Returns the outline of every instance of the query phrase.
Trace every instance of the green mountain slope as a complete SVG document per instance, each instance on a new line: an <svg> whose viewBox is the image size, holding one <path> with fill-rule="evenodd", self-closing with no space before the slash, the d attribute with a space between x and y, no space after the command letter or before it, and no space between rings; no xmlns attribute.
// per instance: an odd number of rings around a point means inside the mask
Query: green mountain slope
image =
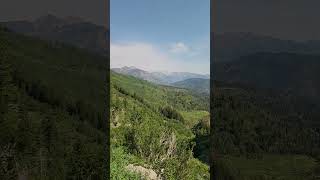
<svg viewBox="0 0 320 180"><path fill-rule="evenodd" d="M127 168L128 165L141 166L145 168L151 169L159 176L169 179L208 179L209 175L208 166L194 157L193 153L197 146L196 143L199 137L195 130L187 126L194 120L184 115L186 110L188 112L208 111L208 103L195 96L190 92L184 89L156 85L130 76L122 75L112 72L111 77L111 146L112 152L121 152L126 160L120 160L118 156L111 160L111 169L112 179L134 177ZM210 128L202 126L196 130L201 128L206 130L200 135L208 135ZM206 114L200 114L198 117L198 123L200 123Z"/></svg>
<svg viewBox="0 0 320 180"><path fill-rule="evenodd" d="M9 32L1 27L0 32L0 45L1 49L0 60L1 73L0 78L0 135L1 141L0 150L1 162L0 179L15 179L19 178L38 179L82 179L92 178L102 179L104 174L104 145L105 138L103 113L105 107L101 99L106 97L104 92L106 72L105 63L106 59L76 48L62 44L43 41Z"/></svg>
<svg viewBox="0 0 320 180"><path fill-rule="evenodd" d="M190 78L192 79L188 79L181 81L176 82L171 85L173 86L183 88L189 89L199 93L204 93L209 94L210 92L210 79L194 78Z"/></svg>
<svg viewBox="0 0 320 180"><path fill-rule="evenodd" d="M147 81L135 78L131 76L122 75L117 73L112 72L111 81L117 86L126 90L131 94L135 94L140 97L141 97L149 104L155 106L159 106L170 105L175 107L175 109L184 110L208 110L209 106L207 97L196 95L190 91L185 89L172 87L173 86L161 86L147 82Z"/></svg>

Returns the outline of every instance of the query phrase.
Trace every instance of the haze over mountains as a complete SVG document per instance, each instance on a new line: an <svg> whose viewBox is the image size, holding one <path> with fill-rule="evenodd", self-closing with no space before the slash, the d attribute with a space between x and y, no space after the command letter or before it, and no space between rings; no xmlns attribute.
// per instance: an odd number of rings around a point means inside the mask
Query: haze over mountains
<svg viewBox="0 0 320 180"><path fill-rule="evenodd" d="M110 31L103 26L97 25L80 18L74 17L65 17L63 18L48 14L32 21L25 20L2 22L0 23L11 31L46 40L62 42L68 44L78 47L103 55L107 55L109 52L109 47L108 43L109 39L108 33ZM170 73L164 72L149 72L133 67L124 67L122 68L114 68L113 71L123 74L129 75L158 84L169 85L177 82L195 78L200 79L206 79L205 82L209 77L209 75L205 75L185 72L174 72ZM179 83L174 85L179 87ZM187 88L185 84L182 88ZM210 88L208 87L204 89Z"/></svg>
<svg viewBox="0 0 320 180"><path fill-rule="evenodd" d="M264 36L251 33L227 33L215 35L214 63L212 71L214 72L215 80L231 83L237 83L256 88L270 89L284 91L289 91L301 96L314 98L320 96L320 83L318 79L320 66L320 41L302 41L282 40L268 36Z"/></svg>
<svg viewBox="0 0 320 180"><path fill-rule="evenodd" d="M300 95L306 95L310 97L315 97L320 94L317 77L319 77L318 69L320 62L320 41L300 41L284 40L262 35L250 33L229 33L219 34L215 36L214 65L212 70L215 76L215 80L231 83L237 83L249 85L258 88L264 88L289 91L293 90ZM208 92L209 87L209 83L205 81L210 77L204 77L176 74L172 74L168 75L164 73L152 73L134 68L123 67L125 68L113 69L118 72L129 75L160 84L168 84L174 86L191 89L204 92Z"/></svg>
<svg viewBox="0 0 320 180"><path fill-rule="evenodd" d="M32 21L25 20L2 22L0 23L15 32L21 33L47 40L60 41L98 52L104 54L109 51L108 43L109 39L108 34L109 30L102 26L92 23L80 18L74 17L65 17L63 18L48 14ZM284 40L268 36L245 32L228 32L230 33L214 34L215 61L232 61L239 57L259 52L288 52L312 54L316 53L320 54L320 41L300 41Z"/></svg>
<svg viewBox="0 0 320 180"><path fill-rule="evenodd" d="M266 36L250 33L240 33L229 33L219 34L215 36L214 65L212 70L215 76L214 80L222 81L228 83L239 83L244 85L248 85L252 87L294 92L298 95L311 97L317 97L320 93L319 81L317 77L320 75L318 71L320 67L320 41L297 41L277 39L270 36ZM202 92L209 92L209 83L208 82L209 76L205 77L193 74L175 73L169 74L156 72L149 72L132 67L115 68L113 70L117 72L160 84L163 84L190 89Z"/></svg>
<svg viewBox="0 0 320 180"><path fill-rule="evenodd" d="M151 72L140 69L132 66L130 67L124 66L126 67L118 68L112 68L113 71L122 74L133 76L137 78L149 81L154 83L167 85L188 79L194 78L205 79L209 79L209 75L198 74L186 72Z"/></svg>
<svg viewBox="0 0 320 180"><path fill-rule="evenodd" d="M62 18L49 14L33 21L29 21L25 20L4 22L0 23L2 25L15 32L24 34L30 36L37 37L44 40L49 40L62 42L66 43L98 53L103 55L107 55L109 51L109 47L108 42L109 38L108 33L110 31L103 26L97 25L80 18L74 17L68 17Z"/></svg>
<svg viewBox="0 0 320 180"><path fill-rule="evenodd" d="M296 89L301 94L307 94L312 97L319 95L320 89L317 84L319 84L317 78L319 74L317 70L319 66L320 48L320 41L300 41L284 40L262 35L251 33L234 32L232 33L216 34L214 38L215 49L214 60L214 69L211 69L215 75L215 80L222 80L227 82L249 84L259 87L267 88ZM104 55L109 53L108 41L109 39L108 34L109 30L102 26L91 23L79 18L73 17L60 18L53 15L47 15L32 21L20 20L0 23L12 31L47 40L59 41L89 50ZM207 91L209 75L205 75L180 72L169 73L161 72L150 72L132 67L124 67L122 68L114 68L113 71L123 74L129 75L155 83L160 84L169 85L192 89L196 86L204 91Z"/></svg>

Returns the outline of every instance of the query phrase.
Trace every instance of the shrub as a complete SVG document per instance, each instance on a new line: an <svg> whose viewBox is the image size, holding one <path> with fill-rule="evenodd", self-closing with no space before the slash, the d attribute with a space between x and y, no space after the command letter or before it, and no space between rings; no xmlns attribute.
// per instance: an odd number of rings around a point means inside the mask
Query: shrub
<svg viewBox="0 0 320 180"><path fill-rule="evenodd" d="M166 117L170 119L175 119L181 122L184 122L184 118L183 117L180 113L170 106L166 106L159 111Z"/></svg>

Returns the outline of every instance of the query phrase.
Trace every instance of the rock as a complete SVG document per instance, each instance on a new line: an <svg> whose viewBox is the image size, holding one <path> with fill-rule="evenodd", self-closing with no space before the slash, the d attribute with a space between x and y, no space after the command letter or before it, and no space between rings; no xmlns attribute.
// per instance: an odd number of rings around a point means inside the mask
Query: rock
<svg viewBox="0 0 320 180"><path fill-rule="evenodd" d="M139 166L135 166L132 164L130 164L126 167L129 171L140 174L148 180L161 180L163 179L159 176L158 176L154 170L145 168L146 167Z"/></svg>

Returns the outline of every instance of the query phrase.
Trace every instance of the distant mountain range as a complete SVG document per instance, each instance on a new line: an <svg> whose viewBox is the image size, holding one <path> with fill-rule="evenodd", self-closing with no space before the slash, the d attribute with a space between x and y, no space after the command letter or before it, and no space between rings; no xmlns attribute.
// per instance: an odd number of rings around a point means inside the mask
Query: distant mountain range
<svg viewBox="0 0 320 180"><path fill-rule="evenodd" d="M140 69L132 66L130 67L124 66L126 67L118 68L112 68L113 71L121 74L133 76L137 78L149 81L157 84L170 85L170 84L185 80L194 78L205 79L209 79L211 75L205 75L193 73L185 72L172 72L168 73L162 72L151 72Z"/></svg>
<svg viewBox="0 0 320 180"><path fill-rule="evenodd" d="M214 79L220 81L227 83L240 84L250 87L285 91L306 97L307 96L313 98L320 96L320 83L319 79L320 75L319 71L320 67L320 41L301 41L285 40L279 39L269 36L260 35L252 33L247 33L234 32L214 35L214 61L213 67Z"/></svg>
<svg viewBox="0 0 320 180"><path fill-rule="evenodd" d="M15 32L21 33L47 40L59 41L77 46L78 47L88 49L105 55L109 53L109 47L108 43L109 39L109 31L106 27L94 24L77 17L68 17L62 18L49 14L32 21L26 20L2 22L0 24ZM248 32L229 32L225 33L214 33L212 34L214 41L215 54L214 55L215 61L230 61L238 59L240 56L244 56L255 53L262 52L269 52L273 53L286 52L312 54L320 54L320 41L298 41L278 39L271 36L261 35Z"/></svg>
<svg viewBox="0 0 320 180"><path fill-rule="evenodd" d="M306 94L312 97L320 96L320 90L318 77L320 75L318 71L320 62L320 41L300 41L284 40L258 34L250 33L232 32L234 33L214 34L214 65L212 70L215 76L215 80L231 83L236 83L249 84L255 87L282 89L292 89L296 90L301 94ZM23 20L19 21L0 22L1 25L6 27L11 31L46 40L57 41L66 43L104 55L109 53L108 37L109 31L106 27L97 25L75 17L60 18L53 15L47 15L32 21ZM171 73L159 72L150 72L133 67L125 67L121 68L114 68L113 71L123 74L129 75L155 83L174 86L207 92L209 75L204 75L185 72L175 72Z"/></svg>
<svg viewBox="0 0 320 180"><path fill-rule="evenodd" d="M25 20L17 21L1 22L0 24L6 27L10 30L14 32L21 33L30 36L37 37L44 40L49 40L63 42L69 44L92 51L106 56L109 52L109 47L108 43L109 37L109 31L106 27L94 24L80 18L75 17L71 17L61 18L50 14L39 18L33 21L29 21Z"/></svg>
<svg viewBox="0 0 320 180"><path fill-rule="evenodd" d="M214 55L215 61L230 61L237 60L240 56L244 56L260 52L280 53L281 52L301 53L308 54L320 54L320 41L300 41L286 40L275 38L271 36L261 35L252 33L244 32L228 32L230 33L217 34L213 34L214 44L214 50L215 54Z"/></svg>

